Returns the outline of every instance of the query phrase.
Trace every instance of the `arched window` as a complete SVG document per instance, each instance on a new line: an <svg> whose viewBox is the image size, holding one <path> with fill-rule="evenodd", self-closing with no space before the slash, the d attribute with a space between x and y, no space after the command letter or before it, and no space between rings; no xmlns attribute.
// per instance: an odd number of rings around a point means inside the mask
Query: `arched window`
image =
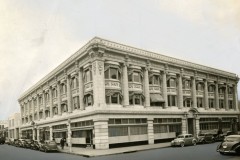
<svg viewBox="0 0 240 160"><path fill-rule="evenodd" d="M199 91L203 91L203 84L202 83L198 83L196 89Z"/></svg>
<svg viewBox="0 0 240 160"><path fill-rule="evenodd" d="M190 89L190 80L185 80L183 84L183 89Z"/></svg>
<svg viewBox="0 0 240 160"><path fill-rule="evenodd" d="M215 90L214 86L212 85L211 84L208 88L208 92L214 92Z"/></svg>

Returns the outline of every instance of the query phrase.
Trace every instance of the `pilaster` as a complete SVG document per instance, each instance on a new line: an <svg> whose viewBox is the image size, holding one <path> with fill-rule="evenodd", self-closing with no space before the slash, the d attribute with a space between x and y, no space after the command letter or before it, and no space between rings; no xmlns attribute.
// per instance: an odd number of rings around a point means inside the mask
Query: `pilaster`
<svg viewBox="0 0 240 160"><path fill-rule="evenodd" d="M109 139L108 132L108 119L95 119L94 121L94 125L95 141L95 148L98 149L109 149L109 141L108 137Z"/></svg>
<svg viewBox="0 0 240 160"><path fill-rule="evenodd" d="M40 109L39 100L39 95L37 95L36 99L37 105L36 103L37 107L37 120L39 121L40 120L39 113Z"/></svg>
<svg viewBox="0 0 240 160"><path fill-rule="evenodd" d="M195 77L196 76L192 77L192 98L193 104L193 108L197 108L197 103L196 90L196 81Z"/></svg>
<svg viewBox="0 0 240 160"><path fill-rule="evenodd" d="M208 110L209 108L208 94L208 83L206 78L204 81L204 99L205 109Z"/></svg>
<svg viewBox="0 0 240 160"><path fill-rule="evenodd" d="M215 85L215 101L216 107L215 105L217 111L218 109L219 111L219 97L218 86L218 82L216 82Z"/></svg>
<svg viewBox="0 0 240 160"><path fill-rule="evenodd" d="M52 91L52 87L50 87L49 90L49 97L50 101L49 99L50 107L50 116L52 119L53 115L53 104Z"/></svg>
<svg viewBox="0 0 240 160"><path fill-rule="evenodd" d="M154 144L154 133L153 122L153 118L149 118L147 119L148 125L148 144Z"/></svg>
<svg viewBox="0 0 240 160"><path fill-rule="evenodd" d="M186 117L183 117L182 120L182 134L186 134L187 132L187 121Z"/></svg>
<svg viewBox="0 0 240 160"><path fill-rule="evenodd" d="M229 102L228 97L228 85L226 83L225 92L225 109L228 110L229 110L229 107L228 100Z"/></svg>
<svg viewBox="0 0 240 160"><path fill-rule="evenodd" d="M123 106L128 106L129 104L129 98L128 83L128 71L127 66L128 68L127 63L124 63L122 67L123 67L123 84L122 82L123 90Z"/></svg>
<svg viewBox="0 0 240 160"><path fill-rule="evenodd" d="M165 69L162 73L162 82L163 94L163 98L165 102L164 104L164 108L167 108L168 106L167 91L167 74L166 76L167 72Z"/></svg>
<svg viewBox="0 0 240 160"><path fill-rule="evenodd" d="M182 109L183 107L183 96L182 81L182 71L178 76L178 105L179 109Z"/></svg>
<svg viewBox="0 0 240 160"><path fill-rule="evenodd" d="M84 110L85 108L83 99L84 97L84 91L83 76L83 68L80 68L79 71L79 75L78 73L79 77L78 80L79 78L79 98L80 110Z"/></svg>
<svg viewBox="0 0 240 160"><path fill-rule="evenodd" d="M106 106L105 97L105 86L104 69L104 61L103 57L104 51L98 49L96 50L91 50L90 55L92 59L92 65L93 89L93 93L94 103L93 107L104 107Z"/></svg>
<svg viewBox="0 0 240 160"><path fill-rule="evenodd" d="M34 127L32 130L33 136L32 134L32 139L35 140L35 135L36 135Z"/></svg>
<svg viewBox="0 0 240 160"><path fill-rule="evenodd" d="M145 103L145 107L149 107L150 105L150 99L149 84L149 77L148 68L146 67L144 71L144 89Z"/></svg>
<svg viewBox="0 0 240 160"><path fill-rule="evenodd" d="M40 132L38 127L37 130L37 141L41 140L39 139L40 137Z"/></svg>
<svg viewBox="0 0 240 160"><path fill-rule="evenodd" d="M237 86L237 82L234 86L234 103L233 101L234 105L235 109L234 107L235 111L239 112L237 111L239 111L238 104L238 99Z"/></svg>
<svg viewBox="0 0 240 160"><path fill-rule="evenodd" d="M45 111L46 107L46 101L45 92L44 90L42 95L43 103L43 109L42 118L45 119L46 119Z"/></svg>
<svg viewBox="0 0 240 160"><path fill-rule="evenodd" d="M52 126L49 126L50 136L50 141L54 140L53 139L53 130Z"/></svg>
<svg viewBox="0 0 240 160"><path fill-rule="evenodd" d="M35 119L35 108L34 101L34 97L32 97L32 102L31 100L32 104L32 121L36 120Z"/></svg>
<svg viewBox="0 0 240 160"><path fill-rule="evenodd" d="M72 98L71 91L70 82L70 78L71 77L67 76L67 99L68 109L68 113L71 113L72 111Z"/></svg>
<svg viewBox="0 0 240 160"><path fill-rule="evenodd" d="M60 88L60 84L61 83L57 82L57 99L58 111L58 115L61 115L62 114L61 107L61 97Z"/></svg>

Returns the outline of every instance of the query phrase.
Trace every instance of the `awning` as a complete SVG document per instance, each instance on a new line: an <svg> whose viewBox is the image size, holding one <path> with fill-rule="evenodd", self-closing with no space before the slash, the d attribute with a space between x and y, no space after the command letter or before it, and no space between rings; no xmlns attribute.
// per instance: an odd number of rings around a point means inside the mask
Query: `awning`
<svg viewBox="0 0 240 160"><path fill-rule="evenodd" d="M163 95L157 94L150 94L150 98L151 102L165 102L165 101L162 96Z"/></svg>

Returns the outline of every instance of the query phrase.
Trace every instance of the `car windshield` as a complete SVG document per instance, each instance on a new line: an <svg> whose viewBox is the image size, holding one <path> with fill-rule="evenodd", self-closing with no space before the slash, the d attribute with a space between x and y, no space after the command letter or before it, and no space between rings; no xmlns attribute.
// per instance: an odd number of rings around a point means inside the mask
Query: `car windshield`
<svg viewBox="0 0 240 160"><path fill-rule="evenodd" d="M240 141L240 138L238 137L228 137L224 139L226 140L224 141L231 142Z"/></svg>
<svg viewBox="0 0 240 160"><path fill-rule="evenodd" d="M184 136L182 135L180 135L176 138L184 138Z"/></svg>

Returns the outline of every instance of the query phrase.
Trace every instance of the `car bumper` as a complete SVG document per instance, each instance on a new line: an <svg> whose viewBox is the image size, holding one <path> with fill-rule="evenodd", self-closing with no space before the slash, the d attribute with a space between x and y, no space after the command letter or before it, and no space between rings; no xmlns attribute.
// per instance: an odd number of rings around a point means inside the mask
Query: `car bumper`
<svg viewBox="0 0 240 160"><path fill-rule="evenodd" d="M224 153L237 153L233 150L227 150L221 149L217 149L217 152Z"/></svg>
<svg viewBox="0 0 240 160"><path fill-rule="evenodd" d="M181 142L171 142L171 146L180 146Z"/></svg>

